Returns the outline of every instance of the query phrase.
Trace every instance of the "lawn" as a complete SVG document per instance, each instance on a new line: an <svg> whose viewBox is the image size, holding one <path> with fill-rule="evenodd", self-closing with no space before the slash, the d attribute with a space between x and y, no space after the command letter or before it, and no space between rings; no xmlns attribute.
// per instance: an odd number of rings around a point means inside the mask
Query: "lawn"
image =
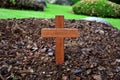
<svg viewBox="0 0 120 80"><path fill-rule="evenodd" d="M0 8L0 19L16 18L18 19L23 18L34 18L32 17L37 18L54 18L56 14L57 15L64 15L65 17L65 19L74 19L78 20L82 18L88 17L89 16L81 15L77 15L72 13L72 7L70 6L63 6L52 4L47 4L47 7L44 12L39 11L27 10L20 10L6 9ZM120 29L120 19L108 18L103 18L108 21L115 27L119 29Z"/></svg>

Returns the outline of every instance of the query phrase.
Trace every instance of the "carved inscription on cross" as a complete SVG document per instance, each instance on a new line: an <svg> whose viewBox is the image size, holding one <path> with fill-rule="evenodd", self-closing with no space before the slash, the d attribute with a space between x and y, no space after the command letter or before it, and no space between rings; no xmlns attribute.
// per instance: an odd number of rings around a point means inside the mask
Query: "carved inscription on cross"
<svg viewBox="0 0 120 80"><path fill-rule="evenodd" d="M43 28L41 32L41 36L44 37L52 37L56 38L56 55L55 53L56 57L56 64L60 64L64 63L64 38L67 37L71 38L72 37L73 38L78 37L78 29L72 28L64 28L64 16L60 15L58 15L57 17L56 15L55 22L55 27L57 28Z"/></svg>

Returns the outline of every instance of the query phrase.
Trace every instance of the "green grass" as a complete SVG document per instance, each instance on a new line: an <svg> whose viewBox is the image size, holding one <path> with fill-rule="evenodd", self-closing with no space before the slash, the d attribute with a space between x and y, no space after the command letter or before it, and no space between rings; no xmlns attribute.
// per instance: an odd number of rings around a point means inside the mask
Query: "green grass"
<svg viewBox="0 0 120 80"><path fill-rule="evenodd" d="M44 12L39 11L27 10L20 10L6 9L0 8L0 19L16 18L18 19L23 18L34 18L32 17L37 18L54 18L56 14L57 15L64 15L65 17L65 19L74 19L78 20L82 18L88 17L89 16L81 15L77 15L72 13L71 10L72 12L72 7L70 6L63 6L51 4L47 4L48 7L46 8ZM120 29L120 19L108 18L103 18L110 22L113 26L119 29Z"/></svg>

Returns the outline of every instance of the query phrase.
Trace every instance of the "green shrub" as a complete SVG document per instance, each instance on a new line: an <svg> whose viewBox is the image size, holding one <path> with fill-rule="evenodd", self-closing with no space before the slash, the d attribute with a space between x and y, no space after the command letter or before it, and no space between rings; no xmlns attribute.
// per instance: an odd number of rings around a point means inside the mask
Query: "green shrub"
<svg viewBox="0 0 120 80"><path fill-rule="evenodd" d="M74 5L73 6L73 12L76 14L82 14L92 16L108 17L120 17L120 5L114 3L104 0L82 0L78 2Z"/></svg>
<svg viewBox="0 0 120 80"><path fill-rule="evenodd" d="M73 4L74 4L78 2L79 1L81 0L68 0Z"/></svg>
<svg viewBox="0 0 120 80"><path fill-rule="evenodd" d="M15 0L10 0L11 3L15 4Z"/></svg>

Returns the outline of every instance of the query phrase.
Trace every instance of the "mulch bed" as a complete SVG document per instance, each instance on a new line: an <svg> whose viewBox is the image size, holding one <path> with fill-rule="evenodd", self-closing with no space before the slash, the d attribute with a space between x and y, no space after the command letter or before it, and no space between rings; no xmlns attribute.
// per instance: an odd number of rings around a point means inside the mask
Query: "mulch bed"
<svg viewBox="0 0 120 80"><path fill-rule="evenodd" d="M70 28L78 28L79 30L79 37L74 39L65 38L65 63L60 65L56 65L55 60L55 42L54 38L42 38L41 35L41 29L46 27L47 28L51 28L55 27L55 23L54 19L39 19L31 18L29 19L16 19L0 20L0 80L120 80L120 30L117 30L117 29L107 25L100 23L87 21L77 20L65 20L65 27ZM50 49L54 54L49 54Z"/></svg>

